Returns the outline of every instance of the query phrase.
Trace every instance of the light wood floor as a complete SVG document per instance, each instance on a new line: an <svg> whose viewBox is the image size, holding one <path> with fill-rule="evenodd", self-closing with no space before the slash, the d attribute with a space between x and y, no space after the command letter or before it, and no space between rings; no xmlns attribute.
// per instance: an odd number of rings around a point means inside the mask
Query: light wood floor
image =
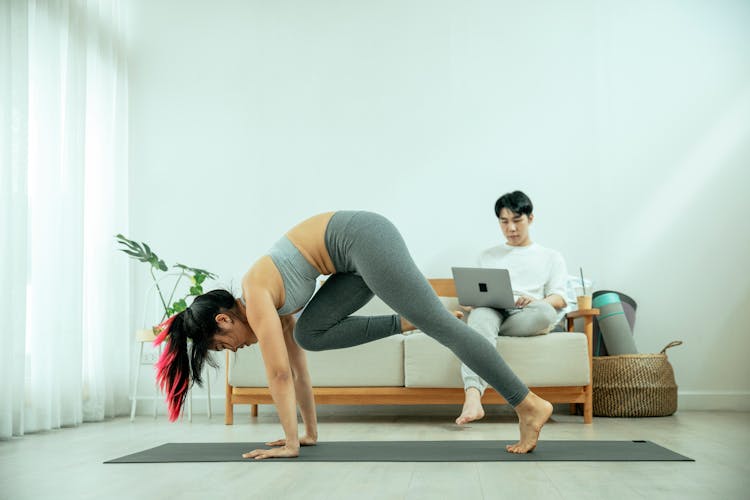
<svg viewBox="0 0 750 500"><path fill-rule="evenodd" d="M280 429L272 411L263 407L259 416L252 420L246 412L236 415L234 426L225 426L221 415L210 420L204 415L194 415L193 422L170 423L163 417L138 416L132 424L125 418L32 435L0 443L0 499L181 499L370 499L577 499L750 499L750 413L733 412L681 412L672 417L645 419L615 419L595 418L593 426L582 425L581 418L557 413L543 431L542 439L599 440L647 439L697 460L693 462L557 463L279 463L141 464L103 465L106 460L168 442L252 441L280 438ZM320 407L320 438L327 440L452 440L513 439L517 436L517 422L506 410L493 410L484 421L461 428L452 423L455 407L418 408L380 407Z"/></svg>

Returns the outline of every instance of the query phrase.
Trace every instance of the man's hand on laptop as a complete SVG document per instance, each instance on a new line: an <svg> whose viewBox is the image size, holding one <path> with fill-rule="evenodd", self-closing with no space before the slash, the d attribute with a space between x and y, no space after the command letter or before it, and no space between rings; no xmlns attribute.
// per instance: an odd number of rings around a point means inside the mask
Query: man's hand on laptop
<svg viewBox="0 0 750 500"><path fill-rule="evenodd" d="M526 306L535 300L534 298L528 296L522 295L516 300L515 306L518 307L522 308Z"/></svg>

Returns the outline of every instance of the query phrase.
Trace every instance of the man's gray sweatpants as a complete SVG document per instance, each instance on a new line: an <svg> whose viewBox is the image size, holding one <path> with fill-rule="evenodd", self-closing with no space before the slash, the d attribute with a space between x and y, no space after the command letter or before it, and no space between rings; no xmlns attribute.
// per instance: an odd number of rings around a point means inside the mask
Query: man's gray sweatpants
<svg viewBox="0 0 750 500"><path fill-rule="evenodd" d="M518 310L502 311L485 307L473 308L469 314L467 324L486 340L485 349L496 350L496 340L498 335L519 337L532 336L547 333L554 325L557 318L557 313L553 306L546 302L537 300ZM465 390L473 387L483 394L487 386L486 382L466 365L462 363L461 372Z"/></svg>

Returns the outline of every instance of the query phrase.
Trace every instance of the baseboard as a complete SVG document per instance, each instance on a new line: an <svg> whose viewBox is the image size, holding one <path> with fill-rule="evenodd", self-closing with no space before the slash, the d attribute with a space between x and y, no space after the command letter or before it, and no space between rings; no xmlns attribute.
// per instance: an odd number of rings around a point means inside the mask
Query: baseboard
<svg viewBox="0 0 750 500"><path fill-rule="evenodd" d="M686 411L716 410L750 411L750 391L678 391L678 409Z"/></svg>

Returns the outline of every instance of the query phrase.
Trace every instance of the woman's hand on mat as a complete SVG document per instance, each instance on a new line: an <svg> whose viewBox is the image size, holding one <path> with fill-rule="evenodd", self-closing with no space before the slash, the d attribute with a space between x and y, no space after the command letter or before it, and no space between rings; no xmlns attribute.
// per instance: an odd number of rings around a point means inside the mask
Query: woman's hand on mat
<svg viewBox="0 0 750 500"><path fill-rule="evenodd" d="M243 458L251 458L256 460L260 460L268 458L293 458L299 456L299 447L293 448L285 446L269 449L257 449L248 453L242 454Z"/></svg>
<svg viewBox="0 0 750 500"><path fill-rule="evenodd" d="M314 446L317 442L317 437L312 437L305 435L300 438L299 443L302 446ZM271 446L286 446L286 439L280 439L275 441L266 443L266 445Z"/></svg>

